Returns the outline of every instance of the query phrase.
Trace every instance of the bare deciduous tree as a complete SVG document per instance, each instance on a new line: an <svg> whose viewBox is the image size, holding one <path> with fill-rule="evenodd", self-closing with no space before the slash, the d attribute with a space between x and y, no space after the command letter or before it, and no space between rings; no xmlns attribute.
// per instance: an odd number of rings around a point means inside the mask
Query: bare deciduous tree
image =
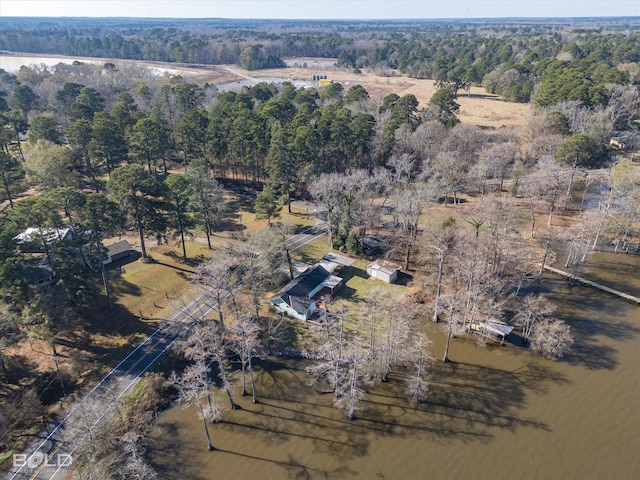
<svg viewBox="0 0 640 480"><path fill-rule="evenodd" d="M260 327L255 318L245 314L241 314L231 325L229 330L231 335L232 347L239 356L242 370L242 394L243 396L248 394L246 386L246 372L248 368L251 385L253 403L257 403L257 395L252 362L254 358L261 358L263 353L260 338Z"/></svg>
<svg viewBox="0 0 640 480"><path fill-rule="evenodd" d="M556 360L560 358L571 349L574 342L570 327L562 320L552 318L544 320L536 325L531 336L531 348L536 351L542 353L545 357Z"/></svg>
<svg viewBox="0 0 640 480"><path fill-rule="evenodd" d="M395 198L395 210L400 228L401 235L397 237L403 256L403 266L405 270L409 270L411 256L417 239L419 228L419 221L424 209L431 198L432 190L432 185L423 183L409 185L398 193Z"/></svg>
<svg viewBox="0 0 640 480"><path fill-rule="evenodd" d="M431 346L431 342L423 333L414 333L412 336L412 341L410 345L412 361L408 368L408 373L406 381L406 390L409 398L412 402L417 403L425 400L429 389L430 365L433 359L429 355L428 350Z"/></svg>
<svg viewBox="0 0 640 480"><path fill-rule="evenodd" d="M224 301L229 295L234 288L237 280L231 268L228 257L226 258L222 255L217 255L210 261L203 265L199 266L193 282L202 288L207 294L207 304L218 313L219 326L224 329Z"/></svg>
<svg viewBox="0 0 640 480"><path fill-rule="evenodd" d="M208 394L210 389L210 383L208 379L208 367L204 361L200 360L186 368L183 373L179 376L172 372L167 383L177 390L178 394L178 402L186 407L192 405L196 405L198 409L198 416L202 420L205 433L207 440L208 450L212 451L214 448L208 426L208 418L212 413L211 411L207 412L202 397Z"/></svg>
<svg viewBox="0 0 640 480"><path fill-rule="evenodd" d="M338 409L346 414L350 420L354 419L357 408L365 393L363 383L366 375L364 371L364 363L368 353L363 338L355 334L349 341L349 348L342 358L343 366L340 371L341 379L337 384L338 388L336 395L335 404Z"/></svg>
<svg viewBox="0 0 640 480"><path fill-rule="evenodd" d="M555 307L548 299L540 295L526 295L521 302L520 308L514 317L515 324L522 326L522 339L523 343L528 341L535 326L554 313Z"/></svg>

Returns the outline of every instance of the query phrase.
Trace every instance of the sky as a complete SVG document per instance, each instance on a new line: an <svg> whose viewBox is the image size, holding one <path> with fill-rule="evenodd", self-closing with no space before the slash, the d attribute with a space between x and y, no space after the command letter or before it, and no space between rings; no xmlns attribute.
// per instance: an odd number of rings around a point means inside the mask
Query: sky
<svg viewBox="0 0 640 480"><path fill-rule="evenodd" d="M0 0L0 16L79 17L134 17L177 18L245 18L301 19L387 19L519 17L580 17L603 16L640 16L640 0Z"/></svg>

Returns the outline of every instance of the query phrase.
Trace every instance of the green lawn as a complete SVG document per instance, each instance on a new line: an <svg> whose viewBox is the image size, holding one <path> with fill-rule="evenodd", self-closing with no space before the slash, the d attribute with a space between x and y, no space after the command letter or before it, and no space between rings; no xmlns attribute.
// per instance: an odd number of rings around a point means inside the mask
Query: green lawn
<svg viewBox="0 0 640 480"><path fill-rule="evenodd" d="M366 272L366 268L369 262L368 260L351 257L356 259L352 266L343 268L337 275L343 278L343 286L336 294L331 309L335 311L344 305L351 312L358 313L373 290L377 297L382 296L394 298L398 298L410 293L406 286L389 284L376 279L370 278ZM325 235L299 248L293 255L296 259L305 263L314 263L320 260L328 252L345 255L337 250L332 250L328 247Z"/></svg>

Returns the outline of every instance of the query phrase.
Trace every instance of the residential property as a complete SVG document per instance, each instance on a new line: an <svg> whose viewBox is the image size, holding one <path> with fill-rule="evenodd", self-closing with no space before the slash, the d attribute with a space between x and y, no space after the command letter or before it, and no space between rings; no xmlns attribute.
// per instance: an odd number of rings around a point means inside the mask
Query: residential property
<svg viewBox="0 0 640 480"><path fill-rule="evenodd" d="M330 252L323 256L323 261L336 263L342 266L348 267L352 265L355 261L355 260L345 256L331 252Z"/></svg>
<svg viewBox="0 0 640 480"><path fill-rule="evenodd" d="M14 237L14 238L20 245L23 252L30 253L44 253L45 249L44 246L45 242L48 247L60 241L73 239L73 231L69 228L36 228L30 227Z"/></svg>
<svg viewBox="0 0 640 480"><path fill-rule="evenodd" d="M304 272L285 286L271 299L271 303L279 312L301 320L306 321L313 315L317 308L317 299L326 293L333 294L342 286L342 278L335 276L323 266L319 264L315 266L310 267Z"/></svg>
<svg viewBox="0 0 640 480"><path fill-rule="evenodd" d="M127 258L132 255L133 252L131 246L127 240L122 240L105 246L106 250L106 259L104 259L102 263L105 265Z"/></svg>
<svg viewBox="0 0 640 480"><path fill-rule="evenodd" d="M378 255L382 253L384 249L384 240L376 235L366 235L361 240L362 246L362 250L365 255L370 256Z"/></svg>
<svg viewBox="0 0 640 480"><path fill-rule="evenodd" d="M367 274L371 277L378 279L387 283L394 283L397 279L398 274L400 267L393 263L387 261L381 260L377 260L367 265Z"/></svg>
<svg viewBox="0 0 640 480"><path fill-rule="evenodd" d="M25 269L24 279L29 284L41 287L54 283L57 279L50 265L45 260L36 266L26 266Z"/></svg>

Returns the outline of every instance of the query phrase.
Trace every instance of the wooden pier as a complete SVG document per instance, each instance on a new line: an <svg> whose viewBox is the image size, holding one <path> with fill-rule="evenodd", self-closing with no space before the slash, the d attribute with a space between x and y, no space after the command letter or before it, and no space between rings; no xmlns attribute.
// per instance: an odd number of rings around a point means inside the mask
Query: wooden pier
<svg viewBox="0 0 640 480"><path fill-rule="evenodd" d="M584 284L604 291L613 294L631 302L638 304L640 304L640 298L617 290L595 282L586 279L578 276L575 276L567 272L545 265L544 268L547 271L558 274L565 277L579 282Z"/></svg>

